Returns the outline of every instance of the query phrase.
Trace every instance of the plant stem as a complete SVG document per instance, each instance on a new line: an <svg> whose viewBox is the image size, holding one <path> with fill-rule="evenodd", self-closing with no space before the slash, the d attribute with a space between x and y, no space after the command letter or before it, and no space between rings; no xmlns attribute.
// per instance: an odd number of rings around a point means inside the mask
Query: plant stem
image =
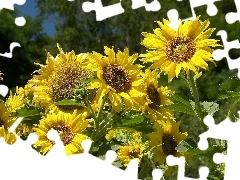
<svg viewBox="0 0 240 180"><path fill-rule="evenodd" d="M106 99L106 95L104 96L103 96L100 107L98 112L97 117L99 120L99 117L102 112L103 108L105 104Z"/></svg>
<svg viewBox="0 0 240 180"><path fill-rule="evenodd" d="M91 103L90 105L89 100L85 99L87 100L84 101L90 109L91 114L93 115L94 121L94 128L98 129L99 125L99 121L93 109L92 108Z"/></svg>
<svg viewBox="0 0 240 180"><path fill-rule="evenodd" d="M199 96L197 88L196 82L194 78L193 72L191 71L189 72L189 76L188 80L190 89L195 101L195 105L197 114L200 120L203 121L203 114L201 106L199 99Z"/></svg>

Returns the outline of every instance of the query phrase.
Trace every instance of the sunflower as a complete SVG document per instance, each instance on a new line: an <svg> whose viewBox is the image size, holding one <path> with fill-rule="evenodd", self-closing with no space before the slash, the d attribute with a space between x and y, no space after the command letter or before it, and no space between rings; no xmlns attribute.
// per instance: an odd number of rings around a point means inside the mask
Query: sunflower
<svg viewBox="0 0 240 180"><path fill-rule="evenodd" d="M81 142L85 139L89 139L88 135L83 134L85 130L88 126L88 120L86 120L86 114L80 114L75 110L72 114L70 113L65 113L60 111L56 113L48 114L40 120L40 122L37 127L34 128L34 130L39 137L38 141L34 144L34 148L40 147L40 152L44 154L44 155L51 149L54 144L55 143L47 138L47 134L50 129L54 129L57 130L64 145L65 149L67 155L84 152L81 146Z"/></svg>
<svg viewBox="0 0 240 180"><path fill-rule="evenodd" d="M190 70L197 74L200 68L208 70L207 60L214 63L214 59L212 57L212 51L211 47L219 46L216 39L208 39L216 28L211 28L207 29L210 23L208 19L202 22L197 16L196 20L190 20L180 24L178 30L175 30L168 26L169 21L164 19L163 22L157 21L160 28L154 29L154 34L150 33L143 32L144 40L140 43L147 48L151 49L146 54L142 54L139 56L144 58L142 59L147 62L153 62L151 68L155 69L159 67L164 74L168 74L168 81L170 82L176 76L177 78L182 68L188 76Z"/></svg>
<svg viewBox="0 0 240 180"><path fill-rule="evenodd" d="M86 85L82 82L79 81L91 77L91 72L88 70L82 67L82 63L86 60L88 54L84 54L75 55L74 50L69 53L64 53L60 46L58 44L59 53L55 59L49 52L47 55L46 65L37 64L42 67L38 70L34 72L39 74L38 75L34 75L32 79L28 83L27 87L29 92L33 92L33 103L39 107L48 108L56 102L66 99L73 99L74 91L77 86ZM78 108L81 109L79 106L58 106L58 110L73 110Z"/></svg>
<svg viewBox="0 0 240 180"><path fill-rule="evenodd" d="M10 116L10 111L8 111L6 107L4 102L2 101L0 101L0 138L3 137L8 144L13 144L16 140L16 139L15 135L9 132L8 130L12 125L14 123L15 119Z"/></svg>
<svg viewBox="0 0 240 180"><path fill-rule="evenodd" d="M124 166L127 166L131 160L137 158L138 160L138 162L139 164L143 156L145 148L144 145L143 145L139 143L134 143L130 145L120 146L118 151L117 154L118 159L122 162Z"/></svg>
<svg viewBox="0 0 240 180"><path fill-rule="evenodd" d="M14 95L12 91L10 91L10 95L6 100L6 104L5 102L8 111L12 113L11 114L15 112L25 105L27 103L29 103L29 101L26 95L27 93L25 89L26 88L19 87L21 88L16 87L16 93L15 91ZM22 136L27 136L31 131L31 127L26 124L25 122L29 120L29 118L24 118L20 123L16 129L15 131L17 135ZM18 118L13 116L13 121L16 121L17 119Z"/></svg>
<svg viewBox="0 0 240 180"><path fill-rule="evenodd" d="M24 88L20 87L21 88L16 87L16 92L14 95L12 91L10 91L10 95L6 100L7 109L11 112L16 112L16 110L20 109L22 107L28 102L29 102L29 101L25 95L25 91Z"/></svg>
<svg viewBox="0 0 240 180"><path fill-rule="evenodd" d="M153 121L159 119L164 119L164 117L173 118L173 112L162 107L163 105L172 104L172 101L168 98L171 94L175 93L166 87L162 86L158 87L158 80L160 76L160 74L155 71L152 71L146 68L145 73L141 74L144 79L145 85L144 89L147 95L143 97L143 101L141 101L145 104L142 106L143 113L147 110L149 118Z"/></svg>
<svg viewBox="0 0 240 180"><path fill-rule="evenodd" d="M166 158L168 155L172 155L178 157L182 155L184 155L183 154L177 151L176 148L179 143L187 137L187 133L180 133L179 130L180 121L176 122L172 120L169 120L165 122L155 122L153 127L157 130L154 132L149 134L149 137L150 141L149 145L153 148L152 151L155 155L155 157L154 161L160 163L158 164L162 164L165 162Z"/></svg>
<svg viewBox="0 0 240 180"><path fill-rule="evenodd" d="M136 103L132 97L136 98L138 100L138 98L144 95L142 88L143 81L139 75L141 66L139 65L133 65L134 61L138 58L138 54L134 54L130 57L128 48L125 48L123 52L119 51L115 54L114 50L104 46L106 56L103 56L99 53L94 52L89 55L89 61L91 62L86 65L91 71L97 71L97 79L94 80L89 84L88 89L98 89L96 93L96 98L98 102L101 102L102 97L107 94L108 94L110 100L115 111L118 112L121 110L123 102L125 103L125 110L137 108Z"/></svg>

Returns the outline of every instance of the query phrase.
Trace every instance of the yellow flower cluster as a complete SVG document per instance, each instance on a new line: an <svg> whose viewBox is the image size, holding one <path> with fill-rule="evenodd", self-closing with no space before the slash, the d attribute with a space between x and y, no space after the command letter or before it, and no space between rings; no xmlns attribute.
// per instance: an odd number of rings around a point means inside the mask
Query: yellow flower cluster
<svg viewBox="0 0 240 180"><path fill-rule="evenodd" d="M160 28L154 29L154 34L143 32L144 40L140 43L148 49L147 53L140 55L136 54L130 55L128 48L115 52L114 48L104 47L104 54L96 52L76 54L72 51L66 54L58 44L59 54L55 57L47 53L46 65L38 64L41 68L34 72L33 78L29 80L24 88L16 88L15 95L11 92L5 103L0 101L0 137L4 137L8 143L14 143L14 137L7 131L16 118L10 115L18 112L23 108L33 107L35 114L28 115L20 125L17 130L18 135L25 136L31 132L35 132L40 138L33 146L45 155L55 143L47 138L47 132L51 129L55 129L59 134L68 155L82 152L81 142L85 139L92 139L95 147L102 144L97 141L107 141L110 145L114 145L116 139L118 143L117 150L118 158L124 166L127 166L131 159L137 158L140 165L142 157L153 155L156 163L163 164L168 155L180 156L184 154L177 151L176 149L180 142L187 138L187 132L183 133L179 132L180 121L175 120L173 111L165 107L174 103L169 99L175 92L167 87L162 85L160 80L160 73L168 74L168 82L172 81L174 77L178 77L182 70L188 76L190 71L198 73L199 69L208 69L208 61L213 62L211 47L218 46L217 41L213 39L208 39L214 30L213 28L207 29L209 25L209 20L203 22L198 19L192 21L187 21L179 25L178 30L174 30L168 26L169 21L157 22ZM139 116L131 116L130 120L126 118L128 111ZM135 62L138 58L142 61L143 66ZM152 63L149 69L144 66L148 62ZM138 127L142 122L147 127ZM132 124L131 126L131 118L135 120Z"/></svg>

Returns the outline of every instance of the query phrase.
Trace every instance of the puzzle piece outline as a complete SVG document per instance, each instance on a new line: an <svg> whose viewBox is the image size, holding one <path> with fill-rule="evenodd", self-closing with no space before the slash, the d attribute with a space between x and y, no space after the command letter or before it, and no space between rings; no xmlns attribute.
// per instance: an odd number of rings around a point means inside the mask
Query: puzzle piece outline
<svg viewBox="0 0 240 180"><path fill-rule="evenodd" d="M219 36L220 34L221 38L225 40L225 43L230 43L236 47L234 48L239 48L239 40L235 40L230 42L227 41L227 36L226 36L219 31L218 34ZM226 155L222 155L218 153L216 153L215 160L216 158L218 159L222 158L222 160L218 162L220 163L226 161ZM232 47L231 45L231 48L226 48L225 44L224 46L224 50L221 50L225 52L225 53L228 52L229 52L229 51ZM226 15L226 21L229 22L227 19L231 16L229 15L233 15L233 14L229 13L227 14ZM176 11L170 11L176 14L173 16L177 17ZM170 18L172 16L170 12L170 16L169 14ZM227 54L226 54L223 56L221 57L227 56ZM214 0L214 2L216 1L220 1L218 0ZM229 55L228 56L229 60L230 59L231 59L230 57L229 59ZM240 7L239 4L238 7ZM172 10L174 10L173 8ZM234 12L235 13L234 16L236 13ZM224 31L223 29L222 31ZM233 67L232 65L231 67ZM11 50L11 47L10 48ZM229 68L230 70L230 67ZM31 140L31 137L30 138ZM218 156L219 155L221 156Z"/></svg>

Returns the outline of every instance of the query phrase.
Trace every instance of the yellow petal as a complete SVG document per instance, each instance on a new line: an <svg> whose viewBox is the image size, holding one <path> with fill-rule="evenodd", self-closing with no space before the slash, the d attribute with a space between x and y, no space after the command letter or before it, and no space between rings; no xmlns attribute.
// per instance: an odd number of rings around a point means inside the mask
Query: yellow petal
<svg viewBox="0 0 240 180"><path fill-rule="evenodd" d="M112 103L113 107L113 108L116 112L120 112L120 111L122 107L122 101L121 96L120 96L117 94L110 91L109 96L110 99Z"/></svg>

